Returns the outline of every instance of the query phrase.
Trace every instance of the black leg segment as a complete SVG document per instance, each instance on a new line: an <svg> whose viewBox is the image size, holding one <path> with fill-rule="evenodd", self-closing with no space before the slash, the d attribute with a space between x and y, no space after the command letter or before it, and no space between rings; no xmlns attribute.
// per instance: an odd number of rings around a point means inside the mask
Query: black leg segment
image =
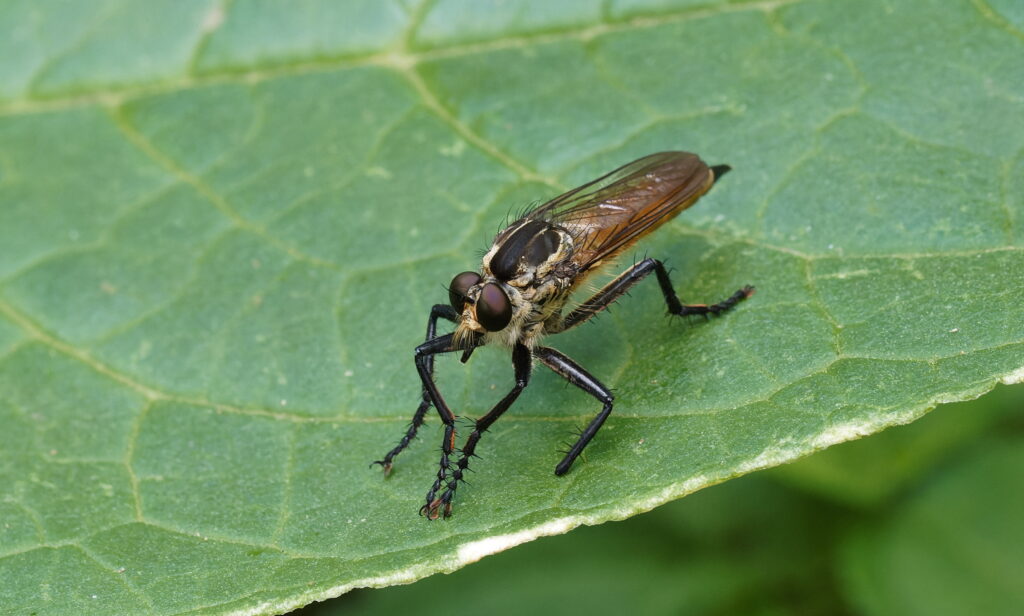
<svg viewBox="0 0 1024 616"><path fill-rule="evenodd" d="M418 430L422 424L431 405L430 398L424 386L421 395L421 401L413 417L410 425L397 446L387 453L383 459L372 462L383 467L385 477L391 472L394 458L405 449L415 437ZM436 337L436 329L437 321L440 317L453 322L457 320L458 314L452 306L445 304L439 304L432 307L426 330L425 343ZM434 355L428 355L426 366L432 380L434 364Z"/></svg>
<svg viewBox="0 0 1024 616"><path fill-rule="evenodd" d="M568 472L574 461L580 454L598 431L612 411L614 397L610 391L599 381L571 359L558 351L547 347L539 347L534 350L534 356L555 372L577 387L590 394L603 403L603 408L579 436L577 440L566 454L564 458L555 468L555 474L560 476Z"/></svg>
<svg viewBox="0 0 1024 616"><path fill-rule="evenodd" d="M717 315L730 309L743 300L754 294L754 286L745 286L727 299L715 304L682 304L675 293L667 271L662 262L652 258L646 258L625 271L565 317L558 331L564 331L586 321L621 297L634 285L654 271L670 314L684 316L697 314L708 315Z"/></svg>
<svg viewBox="0 0 1024 616"><path fill-rule="evenodd" d="M445 518L450 517L452 504L459 482L464 480L464 474L468 467L470 458L475 455L475 447L486 430L508 410L529 382L532 366L532 359L529 349L520 342L513 347L512 358L515 376L515 384L510 392L499 401L490 411L475 422L474 429L462 449L461 456L452 470L445 490L441 495L431 499L432 494L428 495L428 502L424 509L429 519L436 519L440 514Z"/></svg>
<svg viewBox="0 0 1024 616"><path fill-rule="evenodd" d="M450 467L450 458L455 449L456 427L455 422L456 416L450 409L434 383L432 371L433 364L432 355L466 349L455 346L454 334L447 334L425 342L414 350L414 362L430 401L437 411L445 427L438 472L436 478L426 496L426 504L420 509L421 513L431 513L430 505L434 502L436 494L446 481ZM474 339L473 344L478 344L480 340Z"/></svg>

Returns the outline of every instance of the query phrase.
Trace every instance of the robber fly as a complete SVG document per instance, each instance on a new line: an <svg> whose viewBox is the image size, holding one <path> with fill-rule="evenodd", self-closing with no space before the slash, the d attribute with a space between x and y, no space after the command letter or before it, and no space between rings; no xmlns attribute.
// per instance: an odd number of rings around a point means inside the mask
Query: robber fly
<svg viewBox="0 0 1024 616"><path fill-rule="evenodd" d="M483 433L511 406L529 382L534 359L597 399L603 406L555 468L555 475L564 475L611 414L614 397L608 388L566 355L540 344L544 336L566 331L590 319L651 273L655 274L671 315L719 315L753 294L753 287L746 286L718 304L683 304L676 295L663 263L647 257L619 275L587 300L564 315L562 310L575 289L589 276L628 247L696 202L730 167L723 165L708 167L695 153L663 152L643 157L532 209L499 233L483 258L480 272L466 271L455 276L449 286L449 303L432 306L425 341L414 350L415 365L422 382L422 399L401 442L378 461L387 476L395 458L414 438L432 405L445 425L439 469L420 512L431 519L451 516L453 499ZM434 356L441 353L461 352L464 363L477 347L494 344L510 348L516 385L488 413L477 419L456 460L456 418L433 380ZM437 336L437 319L445 319L456 324L454 332Z"/></svg>

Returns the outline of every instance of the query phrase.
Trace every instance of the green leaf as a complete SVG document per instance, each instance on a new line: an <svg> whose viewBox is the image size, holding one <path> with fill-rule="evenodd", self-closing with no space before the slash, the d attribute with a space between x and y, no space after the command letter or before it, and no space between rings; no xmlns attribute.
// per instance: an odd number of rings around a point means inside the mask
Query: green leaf
<svg viewBox="0 0 1024 616"><path fill-rule="evenodd" d="M717 482L917 418L939 402L967 399L1024 376L1023 123L1022 17L1012 2L610 2L503 2L484 10L469 2L303 2L281 7L257 0L125 3L10 2L0 7L0 565L0 605L15 611L57 613L273 613L362 586L384 586L450 570L534 537L631 515ZM711 323L668 323L657 287L649 282L597 323L549 340L617 391L617 409L570 475L553 477L559 444L598 410L595 401L541 369L514 409L483 437L471 485L460 489L454 519L429 525L415 514L436 471L440 429L433 418L388 481L367 466L396 443L421 396L410 353L452 274L472 267L507 214L640 156L664 149L687 149L735 168L711 194L636 250L670 261L678 290L687 301L714 301L751 282L759 293L730 314ZM441 388L460 415L479 417L512 385L507 353L484 350L467 363L438 361Z"/></svg>
<svg viewBox="0 0 1024 616"><path fill-rule="evenodd" d="M1024 471L1024 443L1019 435L1009 439L986 441L897 511L886 522L850 535L840 554L839 563L849 599L864 614L950 615L969 613L1000 615L1019 614L1024 607L1024 594L1019 584L1024 568L1019 548L1024 540L1024 500L1019 490L1011 489Z"/></svg>
<svg viewBox="0 0 1024 616"><path fill-rule="evenodd" d="M808 498L753 476L722 484L623 523L581 528L564 536L548 538L506 552L450 575L434 576L414 584L359 592L302 610L302 616L326 616L356 612L366 615L405 613L448 596L474 612L500 616L533 613L610 614L623 613L666 614L740 614L837 613L844 609L829 584L830 537L824 533L823 514Z"/></svg>

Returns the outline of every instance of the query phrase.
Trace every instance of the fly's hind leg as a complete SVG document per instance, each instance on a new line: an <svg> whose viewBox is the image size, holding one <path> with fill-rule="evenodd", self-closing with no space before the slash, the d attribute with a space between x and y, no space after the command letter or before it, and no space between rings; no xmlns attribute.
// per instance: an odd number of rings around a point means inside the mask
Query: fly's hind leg
<svg viewBox="0 0 1024 616"><path fill-rule="evenodd" d="M741 301L748 298L754 294L755 290L753 286L746 285L724 300L714 304L682 304L675 292L667 271L662 262L652 259L646 259L653 262L658 282L670 313L679 316L699 315L710 316L717 316L733 308Z"/></svg>
<svg viewBox="0 0 1024 616"><path fill-rule="evenodd" d="M421 401L415 413L409 426L396 447L391 450L380 460L374 461L371 465L375 464L380 465L383 469L385 476L389 475L392 469L394 458L406 448L415 437L419 428L423 424L425 416L431 405L431 400L426 387L422 387ZM440 317L453 322L457 320L458 315L454 308L445 304L439 304L432 307L426 333L425 342L428 342L436 337L436 329L437 321ZM433 376L434 356L429 354L426 358L426 368L431 377Z"/></svg>
<svg viewBox="0 0 1024 616"><path fill-rule="evenodd" d="M567 315L562 321L552 328L552 333L568 330L588 320L617 300L633 286L654 271L670 314L678 316L701 315L718 315L729 310L754 293L754 286L745 286L723 301L713 304L683 304L676 295L667 271L662 262L651 258L646 258L625 271ZM551 348L540 347L534 350L534 355L542 362L565 379L593 396L603 403L603 409L588 425L555 469L555 475L564 475L573 463L601 427L611 412L613 404L613 397L610 391L594 377L568 357Z"/></svg>
<svg viewBox="0 0 1024 616"><path fill-rule="evenodd" d="M683 304L676 295L667 271L662 262L652 258L646 258L628 269L567 315L556 331L565 331L588 320L617 300L634 285L644 279L651 273L655 273L670 314L679 316L700 315L718 315L732 308L740 302L754 294L755 289L751 286L745 286L723 301L711 305L701 304Z"/></svg>

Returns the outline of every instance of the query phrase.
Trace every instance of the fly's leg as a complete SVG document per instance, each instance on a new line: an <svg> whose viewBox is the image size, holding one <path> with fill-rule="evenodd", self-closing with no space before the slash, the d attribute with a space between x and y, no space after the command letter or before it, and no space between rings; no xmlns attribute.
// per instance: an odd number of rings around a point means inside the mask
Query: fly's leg
<svg viewBox="0 0 1024 616"><path fill-rule="evenodd" d="M755 290L752 286L744 286L727 299L715 304L683 304L676 295L667 271L662 262L652 258L646 258L625 271L578 307L567 315L554 331L565 331L588 320L617 300L633 286L651 273L655 273L670 314L679 316L700 315L718 315L732 308L741 301L752 296Z"/></svg>
<svg viewBox="0 0 1024 616"><path fill-rule="evenodd" d="M515 384L512 390L487 413L476 421L473 430L462 449L461 456L452 471L444 492L428 504L427 511L429 517L435 520L440 512L446 518L450 517L453 501L459 481L462 481L469 464L469 459L474 456L476 446L485 431L511 406L528 384L532 368L532 360L529 348L518 342L512 350L512 358L515 376Z"/></svg>
<svg viewBox="0 0 1024 616"><path fill-rule="evenodd" d="M593 396L603 404L603 408L584 430L555 469L555 475L561 476L568 472L574 461L580 454L598 431L612 411L614 397L610 391L599 381L571 359L555 349L544 347L539 347L534 350L534 355L549 368L572 384Z"/></svg>
<svg viewBox="0 0 1024 616"><path fill-rule="evenodd" d="M397 446L388 452L383 459L375 461L371 464L380 465L383 469L385 476L389 475L392 469L394 458L408 446L410 442L414 439L419 428L423 423L425 416L431 405L431 401L425 386L422 391L421 401L406 432ZM425 343L436 337L436 328L438 317L454 322L457 320L458 315L455 309L449 305L439 304L432 307L428 321ZM426 361L427 372L433 377L434 355L428 355Z"/></svg>
<svg viewBox="0 0 1024 616"><path fill-rule="evenodd" d="M730 309L754 293L754 286L745 286L726 299L716 304L683 304L676 295L667 271L662 262L652 258L646 258L625 271L570 313L559 323L551 328L552 333L564 331L585 322L617 300L633 286L651 273L655 273L670 314L679 316L700 315L718 315ZM551 348L540 347L534 350L534 355L546 365L571 383L597 398L604 405L601 411L589 424L555 469L555 475L564 475L573 463L601 427L611 412L614 398L610 391L594 377L568 357Z"/></svg>
<svg viewBox="0 0 1024 616"><path fill-rule="evenodd" d="M426 496L425 503L420 510L420 514L427 514L429 519L436 519L438 512L435 502L437 493L446 482L451 465L450 459L455 449L456 427L456 416L450 409L434 383L432 372L432 356L436 354L457 351L465 351L469 348L482 344L483 338L474 338L468 343L472 347L456 346L453 334L447 334L428 341L417 347L414 352L414 361L423 385L432 404L437 411L445 427L438 473Z"/></svg>
<svg viewBox="0 0 1024 616"><path fill-rule="evenodd" d="M738 290L734 294L722 301L711 305L703 304L682 304L675 293L667 271L661 262L653 259L648 259L654 263L654 267L660 287L671 314L679 316L700 315L707 315L717 316L736 306L741 301L748 298L754 294L755 290L753 286L747 285Z"/></svg>

